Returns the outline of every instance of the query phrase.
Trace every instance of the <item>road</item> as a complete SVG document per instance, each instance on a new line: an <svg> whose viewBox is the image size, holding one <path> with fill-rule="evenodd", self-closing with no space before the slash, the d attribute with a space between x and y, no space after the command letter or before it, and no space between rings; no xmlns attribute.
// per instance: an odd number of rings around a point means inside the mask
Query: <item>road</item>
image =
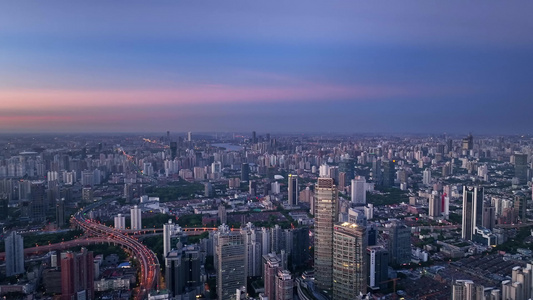
<svg viewBox="0 0 533 300"><path fill-rule="evenodd" d="M148 293L156 288L159 278L159 273L160 265L155 253L140 242L133 236L129 236L117 230L95 222L85 217L89 211L101 203L95 203L77 212L72 218L71 222L84 231L86 235L97 238L104 239L107 241L119 244L129 249L132 253L135 259L139 262L140 268L140 287L135 297L135 299L141 300L147 298Z"/></svg>

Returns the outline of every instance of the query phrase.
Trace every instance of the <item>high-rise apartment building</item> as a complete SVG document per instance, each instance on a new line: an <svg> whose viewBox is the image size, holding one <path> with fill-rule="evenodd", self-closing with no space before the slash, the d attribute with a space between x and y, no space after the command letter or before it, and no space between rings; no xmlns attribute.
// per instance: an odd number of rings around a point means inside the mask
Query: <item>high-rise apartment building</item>
<svg viewBox="0 0 533 300"><path fill-rule="evenodd" d="M475 226L482 226L483 210L483 196L484 198L483 188L479 187L471 187L463 186L463 205L462 228L462 238L466 240L472 240L472 236L475 232Z"/></svg>
<svg viewBox="0 0 533 300"><path fill-rule="evenodd" d="M130 209L131 219L131 229L134 230L141 230L142 228L142 219L141 210L136 204L134 207Z"/></svg>
<svg viewBox="0 0 533 300"><path fill-rule="evenodd" d="M334 225L333 238L333 299L340 300L350 300L355 299L361 293L366 295L367 287L367 267L366 254L367 244L366 227L352 223L346 222L345 223Z"/></svg>
<svg viewBox="0 0 533 300"><path fill-rule="evenodd" d="M24 254L23 237L15 232L13 230L5 239L5 256L6 276L11 276L24 273L25 272L24 263Z"/></svg>
<svg viewBox="0 0 533 300"><path fill-rule="evenodd" d="M298 198L299 194L298 181L298 175L294 175L290 174L288 176L288 204L290 207L294 207L298 206Z"/></svg>
<svg viewBox="0 0 533 300"><path fill-rule="evenodd" d="M526 214L527 208L527 203L526 196L523 192L519 191L514 196L514 209L518 218L522 223L527 222Z"/></svg>
<svg viewBox="0 0 533 300"><path fill-rule="evenodd" d="M470 280L455 280L452 286L452 300L470 300L485 299L484 294L484 286L476 284Z"/></svg>
<svg viewBox="0 0 533 300"><path fill-rule="evenodd" d="M114 228L120 230L125 230L126 228L125 222L125 218L122 214L118 214L118 215L114 217Z"/></svg>
<svg viewBox="0 0 533 300"><path fill-rule="evenodd" d="M230 231L228 226L221 225L214 236L215 251L216 259L215 263L217 274L217 294L219 300L228 300L233 299L236 290L247 286L247 274L245 248L242 235L238 232L234 232Z"/></svg>
<svg viewBox="0 0 533 300"><path fill-rule="evenodd" d="M357 205L365 205L366 203L366 182L365 178L361 176L357 176L355 179L351 180L351 202Z"/></svg>
<svg viewBox="0 0 533 300"><path fill-rule="evenodd" d="M291 273L287 270L279 270L276 276L275 281L276 282L275 297L271 299L284 300L293 300L293 292L294 282Z"/></svg>
<svg viewBox="0 0 533 300"><path fill-rule="evenodd" d="M264 294L270 299L276 299L276 277L279 271L283 270L281 258L274 253L270 253L263 256L264 274L263 273L264 287L265 291Z"/></svg>
<svg viewBox="0 0 533 300"><path fill-rule="evenodd" d="M61 299L63 300L80 299L94 299L94 271L93 252L89 251L85 248L82 248L80 253L67 252L61 254L61 287L62 292Z"/></svg>
<svg viewBox="0 0 533 300"><path fill-rule="evenodd" d="M314 242L315 248L315 275L317 286L321 289L331 289L333 282L333 227L338 215L338 194L337 189L332 178L318 178L315 190L316 201L315 210L315 238Z"/></svg>

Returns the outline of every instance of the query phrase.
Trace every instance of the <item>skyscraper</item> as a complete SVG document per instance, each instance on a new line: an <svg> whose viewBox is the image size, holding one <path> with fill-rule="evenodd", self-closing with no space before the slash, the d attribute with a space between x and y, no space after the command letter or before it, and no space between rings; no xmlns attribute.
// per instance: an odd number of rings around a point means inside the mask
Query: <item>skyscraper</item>
<svg viewBox="0 0 533 300"><path fill-rule="evenodd" d="M217 282L217 294L219 300L229 300L233 298L236 290L246 286L247 273L245 251L245 246L243 242L243 236L238 232L234 232L230 231L228 226L222 225L216 233L215 232L214 239L216 260Z"/></svg>
<svg viewBox="0 0 533 300"><path fill-rule="evenodd" d="M518 154L514 154L515 159L514 166L514 176L518 178L521 185L522 184L526 184L528 180L527 172L528 166L527 167L528 155L526 154L522 154L516 153Z"/></svg>
<svg viewBox="0 0 533 300"><path fill-rule="evenodd" d="M514 209L519 220L524 223L527 222L526 214L527 208L527 203L526 196L523 192L519 191L514 196Z"/></svg>
<svg viewBox="0 0 533 300"><path fill-rule="evenodd" d="M187 135L187 141L190 142L192 141L192 132L188 132Z"/></svg>
<svg viewBox="0 0 533 300"><path fill-rule="evenodd" d="M186 237L181 227L177 224L174 224L170 218L167 223L163 225L163 253L165 257L172 249L177 249L177 244L181 242L182 245Z"/></svg>
<svg viewBox="0 0 533 300"><path fill-rule="evenodd" d="M242 163L241 168L241 181L249 181L249 174L250 170L249 165L248 163Z"/></svg>
<svg viewBox="0 0 533 300"><path fill-rule="evenodd" d="M13 230L5 239L5 254L6 276L11 276L24 273L25 272L24 263L24 255L23 236L19 235Z"/></svg>
<svg viewBox="0 0 533 300"><path fill-rule="evenodd" d="M30 190L31 198L31 216L34 220L39 221L44 221L48 207L46 200L47 199L45 191L44 181L32 181Z"/></svg>
<svg viewBox="0 0 533 300"><path fill-rule="evenodd" d="M383 186L387 187L391 187L394 186L395 172L395 161L393 160L386 160L388 161L383 161Z"/></svg>
<svg viewBox="0 0 533 300"><path fill-rule="evenodd" d="M296 175L289 174L288 177L288 203L290 207L294 207L298 206L298 198L299 194L298 183L298 176Z"/></svg>
<svg viewBox="0 0 533 300"><path fill-rule="evenodd" d="M366 295L367 287L367 271L366 250L367 246L366 227L352 223L346 222L334 226L333 237L333 299L340 300L352 300L361 293Z"/></svg>
<svg viewBox="0 0 533 300"><path fill-rule="evenodd" d="M93 252L88 251L86 248L82 248L80 253L67 252L61 254L61 271L62 293L61 298L62 300L81 299L94 299L94 271Z"/></svg>
<svg viewBox="0 0 533 300"><path fill-rule="evenodd" d="M357 176L355 179L351 180L351 202L357 205L365 205L366 203L366 182L365 178L361 176Z"/></svg>
<svg viewBox="0 0 533 300"><path fill-rule="evenodd" d="M388 248L391 263L395 265L408 264L411 260L411 229L402 223L398 221L393 221L389 229L389 239Z"/></svg>
<svg viewBox="0 0 533 300"><path fill-rule="evenodd" d="M441 216L442 210L442 199L438 192L437 191L433 191L429 198L429 210L428 214L430 218L436 218Z"/></svg>
<svg viewBox="0 0 533 300"><path fill-rule="evenodd" d="M423 172L423 184L427 186L431 185L432 180L431 171L430 169L426 168Z"/></svg>
<svg viewBox="0 0 533 300"><path fill-rule="evenodd" d="M382 246L368 246L367 249L367 253L368 285L372 290L381 289L386 289L387 285L388 274L389 252Z"/></svg>
<svg viewBox="0 0 533 300"><path fill-rule="evenodd" d="M314 242L315 248L315 275L317 286L322 289L331 289L333 282L333 226L338 215L338 194L337 189L332 178L319 178L315 188L316 202L315 227L315 238Z"/></svg>
<svg viewBox="0 0 533 300"><path fill-rule="evenodd" d="M462 228L462 238L466 240L472 240L472 236L475 231L475 226L482 226L483 208L483 188L479 187L471 187L463 186L463 205Z"/></svg>
<svg viewBox="0 0 533 300"><path fill-rule="evenodd" d="M134 207L130 209L131 219L131 229L134 230L141 230L142 228L142 223L141 210L136 204Z"/></svg>
<svg viewBox="0 0 533 300"><path fill-rule="evenodd" d="M180 298L179 295L195 296L200 292L199 288L202 283L200 273L202 261L201 262L200 247L197 245L190 245L170 251L165 258L165 277L168 289L173 297ZM183 297L183 299L190 299L190 297Z"/></svg>

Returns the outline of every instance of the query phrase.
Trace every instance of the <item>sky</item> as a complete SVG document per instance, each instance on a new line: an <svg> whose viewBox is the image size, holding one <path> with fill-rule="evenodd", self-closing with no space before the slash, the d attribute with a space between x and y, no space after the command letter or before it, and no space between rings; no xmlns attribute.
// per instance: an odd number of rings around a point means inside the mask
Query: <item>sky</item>
<svg viewBox="0 0 533 300"><path fill-rule="evenodd" d="M212 1L118 1L4 1L0 3L0 132L196 132L230 132L234 131L281 132L428 133L533 134L533 22L533 2L471 1L255 1L244 0Z"/></svg>

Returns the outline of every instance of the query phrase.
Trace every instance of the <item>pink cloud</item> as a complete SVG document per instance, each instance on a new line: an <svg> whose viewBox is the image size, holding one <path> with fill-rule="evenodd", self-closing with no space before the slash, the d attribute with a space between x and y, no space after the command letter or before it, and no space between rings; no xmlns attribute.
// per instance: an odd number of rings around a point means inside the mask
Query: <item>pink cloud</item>
<svg viewBox="0 0 533 300"><path fill-rule="evenodd" d="M101 108L123 106L169 105L192 104L256 102L312 101L323 100L370 100L397 97L430 96L434 94L440 95L451 92L440 88L391 86L343 86L312 84L299 85L301 86L276 88L254 87L240 87L221 85L201 85L191 86L174 89L152 90L148 89L140 90L40 90L6 90L0 91L0 111L69 111L93 107Z"/></svg>

